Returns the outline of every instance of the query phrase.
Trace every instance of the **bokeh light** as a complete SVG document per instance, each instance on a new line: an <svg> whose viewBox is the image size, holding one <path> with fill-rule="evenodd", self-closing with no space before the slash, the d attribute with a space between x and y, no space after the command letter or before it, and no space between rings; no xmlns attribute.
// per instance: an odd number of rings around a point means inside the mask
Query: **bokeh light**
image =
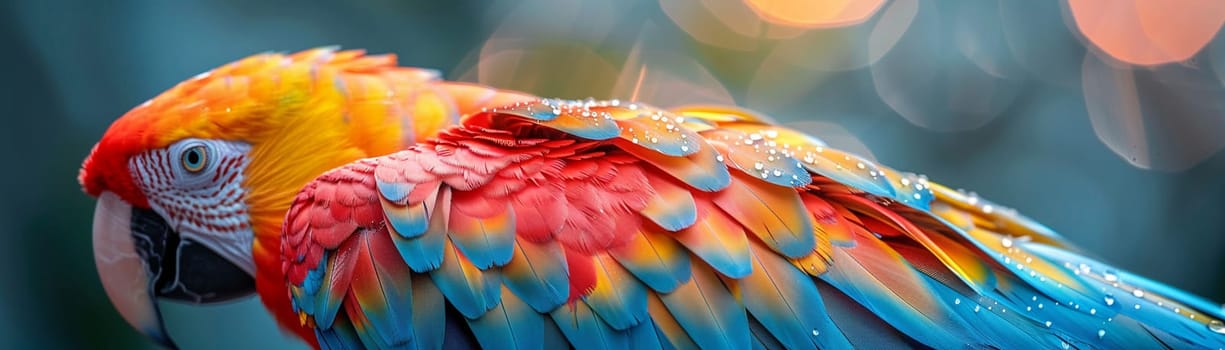
<svg viewBox="0 0 1225 350"><path fill-rule="evenodd" d="M1114 58L1129 63L1141 65L1152 65L1186 60L1202 49L1218 32L1225 21L1225 2L1212 0L1122 0L1110 1L1088 0L1067 0L1076 26L1089 42Z"/></svg>
<svg viewBox="0 0 1225 350"><path fill-rule="evenodd" d="M790 26L808 28L835 27L856 24L864 21L884 5L885 0L744 0L752 9L764 19L771 22Z"/></svg>
<svg viewBox="0 0 1225 350"><path fill-rule="evenodd" d="M1173 171L1185 170L1201 162L1221 150L1225 145L1225 88L1206 67L1182 65L1164 65L1153 67L1136 67L1117 63L1089 53L1084 59L1082 74L1085 102L1095 134L1114 152L1133 165L1146 169Z"/></svg>

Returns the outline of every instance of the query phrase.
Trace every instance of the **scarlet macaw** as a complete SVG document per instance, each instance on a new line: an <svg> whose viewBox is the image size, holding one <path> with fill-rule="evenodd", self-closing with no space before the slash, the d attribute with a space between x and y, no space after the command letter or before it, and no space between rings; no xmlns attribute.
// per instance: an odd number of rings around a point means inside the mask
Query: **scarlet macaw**
<svg viewBox="0 0 1225 350"><path fill-rule="evenodd" d="M665 110L631 102L551 100L474 85L441 81L433 71L396 67L394 56L365 56L361 52L317 49L288 56L269 54L244 59L182 83L117 120L84 162L80 180L86 192L99 198L94 223L95 258L107 294L128 323L165 346L174 346L162 327L154 297L211 304L256 292L279 323L313 346L331 348L437 348L441 347L534 348L885 348L908 347L1217 348L1225 346L1224 314L1211 302L1085 257L1053 231L993 203L825 146L818 138L773 124L751 112L729 107L694 107Z"/></svg>

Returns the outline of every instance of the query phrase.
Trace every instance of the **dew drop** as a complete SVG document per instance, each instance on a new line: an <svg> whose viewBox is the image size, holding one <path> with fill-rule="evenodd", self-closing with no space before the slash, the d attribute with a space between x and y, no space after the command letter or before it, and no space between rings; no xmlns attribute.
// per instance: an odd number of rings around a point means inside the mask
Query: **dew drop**
<svg viewBox="0 0 1225 350"><path fill-rule="evenodd" d="M1097 334L1099 338L1103 338L1105 335L1106 331L1103 329L1099 329L1097 333Z"/></svg>
<svg viewBox="0 0 1225 350"><path fill-rule="evenodd" d="M954 301L955 306L956 305L959 305L961 302L960 298L956 298Z"/></svg>
<svg viewBox="0 0 1225 350"><path fill-rule="evenodd" d="M1052 322L1050 321L1046 321L1045 324L1045 326L1049 328L1050 327L1052 326Z"/></svg>
<svg viewBox="0 0 1225 350"><path fill-rule="evenodd" d="M1112 282L1118 281L1118 276L1111 272L1104 272L1103 274L1103 278L1107 281Z"/></svg>
<svg viewBox="0 0 1225 350"><path fill-rule="evenodd" d="M982 309L981 308L979 305L975 305L973 311L977 313L978 312Z"/></svg>
<svg viewBox="0 0 1225 350"><path fill-rule="evenodd" d="M820 334L819 330L813 329L811 333L814 336L819 336Z"/></svg>
<svg viewBox="0 0 1225 350"><path fill-rule="evenodd" d="M1138 289L1134 289L1132 292L1133 296L1134 296L1138 298L1142 298L1146 295L1145 294L1142 290Z"/></svg>
<svg viewBox="0 0 1225 350"><path fill-rule="evenodd" d="M754 169L758 170L762 170L764 168L764 164L760 162L756 162L754 165Z"/></svg>
<svg viewBox="0 0 1225 350"><path fill-rule="evenodd" d="M1208 323L1209 329L1214 332L1220 334L1225 334L1225 323L1219 320L1213 320Z"/></svg>
<svg viewBox="0 0 1225 350"><path fill-rule="evenodd" d="M1003 237L1001 240L1001 244L1006 248L1011 248L1013 245L1013 240L1009 237Z"/></svg>
<svg viewBox="0 0 1225 350"><path fill-rule="evenodd" d="M1104 302L1105 302L1107 306L1111 306L1115 303L1115 299L1112 296L1108 295L1104 297Z"/></svg>

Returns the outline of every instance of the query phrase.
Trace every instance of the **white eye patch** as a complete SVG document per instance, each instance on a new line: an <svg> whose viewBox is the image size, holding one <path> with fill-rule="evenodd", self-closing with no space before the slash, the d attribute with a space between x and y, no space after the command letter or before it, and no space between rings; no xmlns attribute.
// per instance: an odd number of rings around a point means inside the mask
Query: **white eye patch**
<svg viewBox="0 0 1225 350"><path fill-rule="evenodd" d="M193 138L180 140L163 149L151 150L132 157L128 164L135 181L146 196L152 209L163 217L182 237L191 239L210 248L250 272L254 272L250 252L253 235L245 201L246 190L243 186L243 173L249 160L250 145L242 142Z"/></svg>

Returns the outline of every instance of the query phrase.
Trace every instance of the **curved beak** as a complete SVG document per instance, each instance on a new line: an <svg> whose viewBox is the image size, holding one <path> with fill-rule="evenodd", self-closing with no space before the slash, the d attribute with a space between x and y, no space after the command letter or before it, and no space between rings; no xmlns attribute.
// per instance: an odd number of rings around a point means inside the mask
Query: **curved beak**
<svg viewBox="0 0 1225 350"><path fill-rule="evenodd" d="M104 192L98 197L93 226L93 244L95 263L104 288L110 301L129 324L164 347L173 349L177 347L166 332L157 303L157 298L200 304L223 302L252 294L254 290L254 277L203 245L184 239L174 232L162 217L152 210L133 207L111 192Z"/></svg>

